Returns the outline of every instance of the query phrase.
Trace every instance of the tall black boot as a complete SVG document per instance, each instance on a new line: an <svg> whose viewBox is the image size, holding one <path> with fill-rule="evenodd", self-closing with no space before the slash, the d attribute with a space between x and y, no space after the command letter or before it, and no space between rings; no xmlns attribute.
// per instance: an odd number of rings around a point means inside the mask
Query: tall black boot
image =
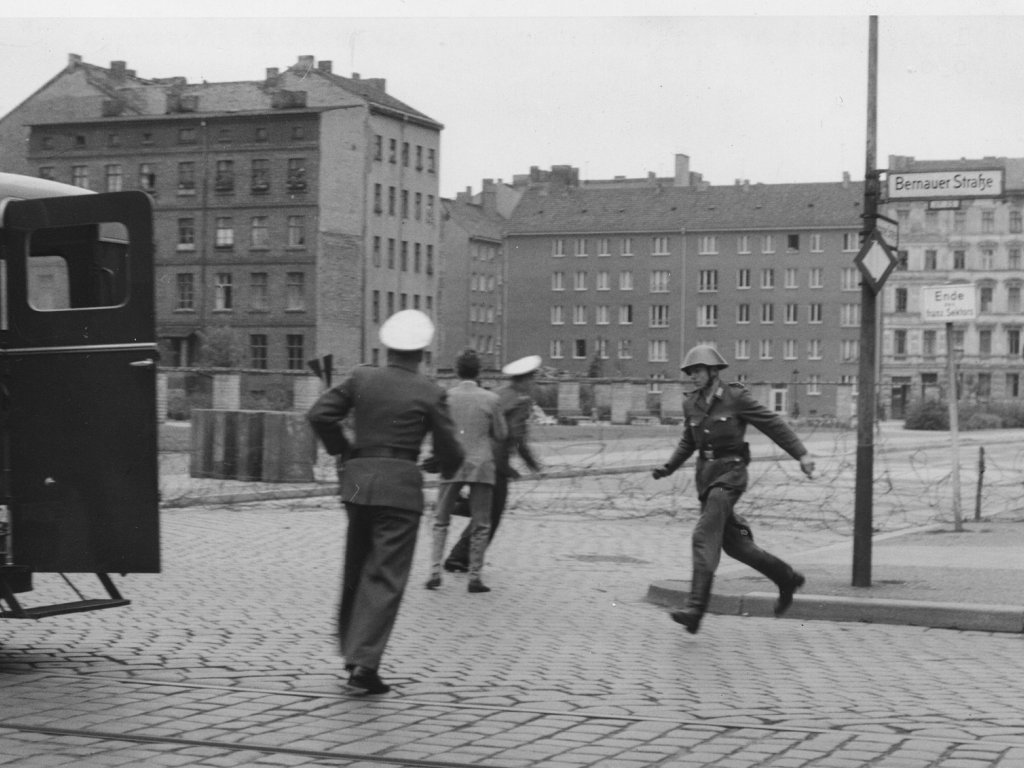
<svg viewBox="0 0 1024 768"><path fill-rule="evenodd" d="M694 571L692 577L690 591L686 605L682 610L671 612L670 616L676 622L683 625L690 634L696 634L703 616L707 609L710 600L713 578L713 574L702 570Z"/></svg>
<svg viewBox="0 0 1024 768"><path fill-rule="evenodd" d="M726 554L753 568L771 580L779 588L779 597L774 606L774 614L779 617L786 612L793 602L794 593L805 584L805 577L780 558L760 548L751 540L742 540L743 546L731 545L725 548Z"/></svg>

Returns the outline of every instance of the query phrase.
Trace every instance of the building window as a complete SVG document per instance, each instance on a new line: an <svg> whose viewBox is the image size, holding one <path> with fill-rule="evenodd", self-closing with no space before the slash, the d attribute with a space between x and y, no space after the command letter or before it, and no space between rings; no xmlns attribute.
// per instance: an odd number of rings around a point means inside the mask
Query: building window
<svg viewBox="0 0 1024 768"><path fill-rule="evenodd" d="M301 370L305 368L304 336L301 334L288 334L286 337L286 346L287 368L291 370Z"/></svg>
<svg viewBox="0 0 1024 768"><path fill-rule="evenodd" d="M798 268L786 268L784 274L785 288L790 289L794 289L798 287Z"/></svg>
<svg viewBox="0 0 1024 768"><path fill-rule="evenodd" d="M841 304L840 313L840 323L841 327L859 327L860 323L860 304L849 303Z"/></svg>
<svg viewBox="0 0 1024 768"><path fill-rule="evenodd" d="M286 311L301 311L305 310L305 274L302 272L288 272L286 275Z"/></svg>
<svg viewBox="0 0 1024 768"><path fill-rule="evenodd" d="M652 305L649 309L649 327L654 328L667 328L669 325L669 305Z"/></svg>
<svg viewBox="0 0 1024 768"><path fill-rule="evenodd" d="M596 275L596 290L601 291L606 291L610 290L610 273L607 271L599 271Z"/></svg>
<svg viewBox="0 0 1024 768"><path fill-rule="evenodd" d="M551 291L565 291L564 282L565 273L560 271L552 272L551 281Z"/></svg>
<svg viewBox="0 0 1024 768"><path fill-rule="evenodd" d="M770 303L761 304L760 320L761 324L774 324L774 305Z"/></svg>
<svg viewBox="0 0 1024 768"><path fill-rule="evenodd" d="M808 352L807 357L810 360L818 360L822 359L822 340L818 339L809 339L807 348Z"/></svg>
<svg viewBox="0 0 1024 768"><path fill-rule="evenodd" d="M148 163L140 163L139 168L138 181L139 189L145 192L151 193L155 192L156 186L156 175L153 164Z"/></svg>
<svg viewBox="0 0 1024 768"><path fill-rule="evenodd" d="M265 159L253 159L251 162L251 192L258 194L266 193L270 187L269 161Z"/></svg>
<svg viewBox="0 0 1024 768"><path fill-rule="evenodd" d="M552 359L562 359L564 356L564 345L562 340L555 339L550 341L549 356Z"/></svg>
<svg viewBox="0 0 1024 768"><path fill-rule="evenodd" d="M620 256L633 256L633 240L629 237L623 237L620 242Z"/></svg>
<svg viewBox="0 0 1024 768"><path fill-rule="evenodd" d="M787 235L787 252L796 252L800 250L799 242L800 238L799 234L791 234L793 233Z"/></svg>
<svg viewBox="0 0 1024 768"><path fill-rule="evenodd" d="M190 311L195 309L195 296L194 275L191 273L178 273L176 276L176 304L175 309L179 311Z"/></svg>
<svg viewBox="0 0 1024 768"><path fill-rule="evenodd" d="M852 291L859 290L860 286L860 279L857 267L843 267L841 274L841 290L846 291Z"/></svg>
<svg viewBox="0 0 1024 768"><path fill-rule="evenodd" d="M425 211L425 223L434 223L434 195L427 195Z"/></svg>
<svg viewBox="0 0 1024 768"><path fill-rule="evenodd" d="M415 150L416 162L415 167L417 171L422 171L424 167L423 162L423 145L417 145Z"/></svg>
<svg viewBox="0 0 1024 768"><path fill-rule="evenodd" d="M993 298L993 288L990 286L981 286L979 293L980 312L987 313L992 312Z"/></svg>
<svg viewBox="0 0 1024 768"><path fill-rule="evenodd" d="M109 164L105 166L105 187L107 192L116 192L123 190L123 170L121 164Z"/></svg>
<svg viewBox="0 0 1024 768"><path fill-rule="evenodd" d="M418 221L422 220L422 193L416 192L414 200L414 219Z"/></svg>
<svg viewBox="0 0 1024 768"><path fill-rule="evenodd" d="M1019 373L1007 373L1005 379L1005 395L1012 398L1018 398L1021 396L1020 375Z"/></svg>
<svg viewBox="0 0 1024 768"><path fill-rule="evenodd" d="M1022 222L1022 212L1019 210L1012 210L1009 214L1009 233L1020 233L1024 232L1024 222Z"/></svg>
<svg viewBox="0 0 1024 768"><path fill-rule="evenodd" d="M191 161L178 162L178 195L194 195L196 187L195 174L195 163Z"/></svg>
<svg viewBox="0 0 1024 768"><path fill-rule="evenodd" d="M893 353L896 358L905 358L907 354L907 331L902 329L898 329L893 331Z"/></svg>
<svg viewBox="0 0 1024 768"><path fill-rule="evenodd" d="M759 342L759 358L762 360L768 360L772 359L772 339L761 339Z"/></svg>
<svg viewBox="0 0 1024 768"><path fill-rule="evenodd" d="M82 165L75 165L71 167L72 173L71 181L72 185L82 188L89 189L89 177L88 166Z"/></svg>
<svg viewBox="0 0 1024 768"><path fill-rule="evenodd" d="M576 359L585 359L587 356L587 345L585 339L575 339L573 347L573 357Z"/></svg>
<svg viewBox="0 0 1024 768"><path fill-rule="evenodd" d="M796 324L798 321L799 313L798 309L799 305L795 303L787 303L785 306L785 315L784 322L787 324Z"/></svg>
<svg viewBox="0 0 1024 768"><path fill-rule="evenodd" d="M608 305L598 305L595 309L595 323L599 325L609 325L610 309Z"/></svg>
<svg viewBox="0 0 1024 768"><path fill-rule="evenodd" d="M738 360L746 360L750 358L750 341L746 339L742 339L740 340L736 340L734 344L734 358Z"/></svg>
<svg viewBox="0 0 1024 768"><path fill-rule="evenodd" d="M774 269L770 268L762 269L761 276L761 289L773 289L775 284L774 277Z"/></svg>
<svg viewBox="0 0 1024 768"><path fill-rule="evenodd" d="M426 247L425 268L425 275L433 275L434 271L434 260L433 245L428 243ZM428 302L431 300L428 296Z"/></svg>
<svg viewBox="0 0 1024 768"><path fill-rule="evenodd" d="M990 356L992 352L992 329L979 329L979 354L983 356Z"/></svg>
<svg viewBox="0 0 1024 768"><path fill-rule="evenodd" d="M936 354L936 350L937 334L935 330L924 330L922 337L922 352L925 357L934 357Z"/></svg>
<svg viewBox="0 0 1024 768"><path fill-rule="evenodd" d="M750 305L746 303L741 303L737 305L737 324L750 324Z"/></svg>
<svg viewBox="0 0 1024 768"><path fill-rule="evenodd" d="M840 356L842 362L856 362L859 357L859 344L858 340L840 340Z"/></svg>
<svg viewBox="0 0 1024 768"><path fill-rule="evenodd" d="M808 322L812 324L819 324L823 322L823 305L819 303L809 304L809 318Z"/></svg>
<svg viewBox="0 0 1024 768"><path fill-rule="evenodd" d="M619 289L623 291L629 291L633 290L633 275L632 271L621 271L619 275Z"/></svg>
<svg viewBox="0 0 1024 768"><path fill-rule="evenodd" d="M269 310L269 277L267 272L256 272L250 274L249 295L249 308L254 311L261 312Z"/></svg>
<svg viewBox="0 0 1024 768"><path fill-rule="evenodd" d="M698 307L697 322L698 327L706 328L707 327L716 327L718 324L718 306L713 304L708 305L701 305Z"/></svg>
<svg viewBox="0 0 1024 768"><path fill-rule="evenodd" d="M305 217L300 215L296 215L287 217L287 243L288 247L304 247L306 242L305 233Z"/></svg>
<svg viewBox="0 0 1024 768"><path fill-rule="evenodd" d="M619 325L631 325L633 322L633 305L629 304L625 304L619 306Z"/></svg>
<svg viewBox="0 0 1024 768"><path fill-rule="evenodd" d="M215 221L215 248L232 248L234 245L234 233L232 217L217 217Z"/></svg>
<svg viewBox="0 0 1024 768"><path fill-rule="evenodd" d="M186 128L180 128L178 132L178 144L195 144L197 141L197 136L196 129L188 127Z"/></svg>
<svg viewBox="0 0 1024 768"><path fill-rule="evenodd" d="M842 250L845 252L854 252L859 250L860 238L859 234L855 233L844 233L842 237Z"/></svg>
<svg viewBox="0 0 1024 768"><path fill-rule="evenodd" d="M622 339L617 342L617 357L620 359L632 359L632 341L629 339Z"/></svg>
<svg viewBox="0 0 1024 768"><path fill-rule="evenodd" d="M392 138L388 140L388 162L392 164L397 164L397 158L398 146L397 139Z"/></svg>
<svg viewBox="0 0 1024 768"><path fill-rule="evenodd" d="M908 310L908 289L904 287L897 287L894 292L895 298L895 311L898 313L906 313Z"/></svg>
<svg viewBox="0 0 1024 768"><path fill-rule="evenodd" d="M39 178L51 180L55 180L55 168L52 166L44 166L40 167L38 172Z"/></svg>
<svg viewBox="0 0 1024 768"><path fill-rule="evenodd" d="M774 253L775 249L774 236L770 234L761 236L761 252L765 254Z"/></svg>
<svg viewBox="0 0 1024 768"><path fill-rule="evenodd" d="M410 144L407 142L403 142L401 148L401 163L403 167L409 167L410 161Z"/></svg>
<svg viewBox="0 0 1024 768"><path fill-rule="evenodd" d="M597 253L598 257L610 257L609 246L610 242L608 238L600 238L597 242Z"/></svg>
<svg viewBox="0 0 1024 768"><path fill-rule="evenodd" d="M220 311L229 311L233 309L233 283L231 273L223 272L215 274L215 304L214 309Z"/></svg>
<svg viewBox="0 0 1024 768"><path fill-rule="evenodd" d="M401 190L401 219L408 219L410 211L409 204L409 190Z"/></svg>
<svg viewBox="0 0 1024 768"><path fill-rule="evenodd" d="M578 238L574 240L574 255L577 257L587 257L587 240L583 238Z"/></svg>
<svg viewBox="0 0 1024 768"><path fill-rule="evenodd" d="M701 255L712 255L718 253L717 238L716 236L700 236L698 239L698 253Z"/></svg>
<svg viewBox="0 0 1024 768"><path fill-rule="evenodd" d="M437 154L436 150L432 148L428 148L427 153L427 173L436 173L437 169Z"/></svg>
<svg viewBox="0 0 1024 768"><path fill-rule="evenodd" d="M1007 354L1014 356L1020 356L1022 351L1021 344L1021 330L1018 328L1007 329Z"/></svg>
<svg viewBox="0 0 1024 768"><path fill-rule="evenodd" d="M1007 311L1013 313L1019 313L1021 310L1021 285L1009 285L1007 288Z"/></svg>
<svg viewBox="0 0 1024 768"><path fill-rule="evenodd" d="M576 271L574 274L574 291L587 291L586 279L588 274L584 271Z"/></svg>
<svg viewBox="0 0 1024 768"><path fill-rule="evenodd" d="M786 360L796 360L798 357L798 344L796 340L792 339L786 339L783 343L783 358Z"/></svg>
<svg viewBox="0 0 1024 768"><path fill-rule="evenodd" d="M994 268L994 251L991 249L983 249L981 253L981 262L980 267L982 270L989 271Z"/></svg>
<svg viewBox="0 0 1024 768"><path fill-rule="evenodd" d="M669 238L662 236L652 238L652 255L670 255L669 244ZM717 253L717 246L715 246L715 250L710 252Z"/></svg>
<svg viewBox="0 0 1024 768"><path fill-rule="evenodd" d="M820 374L809 374L806 392L808 396L818 396L822 394Z"/></svg>
<svg viewBox="0 0 1024 768"><path fill-rule="evenodd" d="M704 293L713 292L717 292L718 288L718 270L699 270L699 278L698 291ZM657 273L652 273L651 277L652 281L652 292L654 292L654 275ZM667 279L665 290L667 291Z"/></svg>
<svg viewBox="0 0 1024 768"><path fill-rule="evenodd" d="M822 239L822 235L819 233L810 234L810 252L819 253L823 252Z"/></svg>
<svg viewBox="0 0 1024 768"><path fill-rule="evenodd" d="M665 340L649 340L648 345L648 362L668 362L668 342Z"/></svg>
<svg viewBox="0 0 1024 768"><path fill-rule="evenodd" d="M258 216L251 219L250 240L250 247L256 249L264 249L269 247L269 239L268 218L264 216Z"/></svg>
<svg viewBox="0 0 1024 768"><path fill-rule="evenodd" d="M750 269L746 268L742 268L737 271L737 289L751 289Z"/></svg>
<svg viewBox="0 0 1024 768"><path fill-rule="evenodd" d="M953 250L953 270L966 270L966 250Z"/></svg>
<svg viewBox="0 0 1024 768"><path fill-rule="evenodd" d="M379 215L383 213L383 188L381 184L374 184L373 209L374 213Z"/></svg>
<svg viewBox="0 0 1024 768"><path fill-rule="evenodd" d="M408 272L409 262L409 251L408 246L409 244L407 240L402 240L400 244L399 267L401 272Z"/></svg>
<svg viewBox="0 0 1024 768"><path fill-rule="evenodd" d="M982 211L982 233L991 233L995 231L994 215L994 211L990 210Z"/></svg>
<svg viewBox="0 0 1024 768"><path fill-rule="evenodd" d="M216 192L233 192L234 188L234 164L232 160L219 160L216 162L214 187Z"/></svg>
<svg viewBox="0 0 1024 768"><path fill-rule="evenodd" d="M382 161L383 157L383 137L380 135L374 135L374 142L373 159L376 161Z"/></svg>
<svg viewBox="0 0 1024 768"><path fill-rule="evenodd" d="M937 251L933 249L926 249L924 255L924 270L929 271L933 271L937 269Z"/></svg>
<svg viewBox="0 0 1024 768"><path fill-rule="evenodd" d="M561 238L557 238L552 241L552 257L565 257L565 241Z"/></svg>
<svg viewBox="0 0 1024 768"><path fill-rule="evenodd" d="M574 305L573 310L573 325L585 325L587 322L587 307L584 305Z"/></svg>
<svg viewBox="0 0 1024 768"><path fill-rule="evenodd" d="M422 272L422 247L420 242L414 243L414 248L413 271L418 274ZM489 290L493 290L490 287Z"/></svg>
<svg viewBox="0 0 1024 768"><path fill-rule="evenodd" d="M550 316L552 325L564 325L564 307L560 305L552 305Z"/></svg>
<svg viewBox="0 0 1024 768"><path fill-rule="evenodd" d="M395 186L388 186L388 215L392 216L396 215L397 193Z"/></svg>
<svg viewBox="0 0 1024 768"><path fill-rule="evenodd" d="M750 245L750 239L749 235L739 235L737 238L737 254L751 254Z"/></svg>
<svg viewBox="0 0 1024 768"><path fill-rule="evenodd" d="M177 243L176 250L183 251L191 251L195 249L195 226L193 218L181 218L177 220Z"/></svg>
<svg viewBox="0 0 1024 768"><path fill-rule="evenodd" d="M671 272L667 270L653 270L650 275L650 293L665 293L669 292L669 285ZM717 290L717 271L714 271L714 288L708 290Z"/></svg>
<svg viewBox="0 0 1024 768"><path fill-rule="evenodd" d="M1021 267L1021 248L1010 248L1008 251L1008 268L1012 270L1019 270Z"/></svg>
<svg viewBox="0 0 1024 768"><path fill-rule="evenodd" d="M266 334L251 334L249 337L249 345L250 367L256 369L266 369L268 366L268 343Z"/></svg>

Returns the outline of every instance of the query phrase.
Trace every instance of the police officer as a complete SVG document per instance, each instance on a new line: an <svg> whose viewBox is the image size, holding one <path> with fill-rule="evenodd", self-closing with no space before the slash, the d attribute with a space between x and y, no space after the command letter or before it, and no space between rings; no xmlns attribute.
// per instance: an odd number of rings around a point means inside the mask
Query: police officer
<svg viewBox="0 0 1024 768"><path fill-rule="evenodd" d="M492 497L492 506L488 543L492 540L500 524L506 506L510 480L518 479L521 475L511 464L510 460L513 453L517 454L531 472L538 473L541 467L531 448L529 440L529 422L533 412L534 402L532 395L533 382L543 359L537 355L530 355L509 363L502 368L502 373L509 377L508 384L498 389L499 406L507 424L507 437L495 443L494 450L496 473ZM444 569L450 572L465 572L469 570L470 539L470 529L468 525L444 562Z"/></svg>
<svg viewBox="0 0 1024 768"><path fill-rule="evenodd" d="M699 518L692 536L692 581L687 603L683 610L672 612L671 617L694 635L710 600L713 577L720 560L721 551L762 573L778 585L779 595L774 611L777 616L782 615L792 603L794 592L805 584L805 578L780 559L757 546L745 521L733 512L735 504L746 489L748 480L749 446L744 440L746 425L753 425L799 462L804 475L813 478L814 464L802 442L778 415L754 400L742 384L721 382L719 372L729 365L713 346L697 345L686 354L681 369L696 387L684 403L684 431L676 449L666 464L653 470L655 480L673 474L692 454L697 453L696 484L701 505Z"/></svg>
<svg viewBox="0 0 1024 768"><path fill-rule="evenodd" d="M339 642L349 675L348 684L372 694L386 693L391 688L380 679L377 671L408 580L423 508L422 476L416 461L426 433L432 433L434 453L442 476L453 476L464 458L447 407L445 391L417 371L425 349L432 341L435 327L427 315L417 310L403 310L389 317L380 327L379 339L388 350L386 367L357 367L346 380L324 393L308 412L308 420L328 453L338 457L340 494L349 518L339 613ZM353 440L348 440L341 424L353 412Z"/></svg>

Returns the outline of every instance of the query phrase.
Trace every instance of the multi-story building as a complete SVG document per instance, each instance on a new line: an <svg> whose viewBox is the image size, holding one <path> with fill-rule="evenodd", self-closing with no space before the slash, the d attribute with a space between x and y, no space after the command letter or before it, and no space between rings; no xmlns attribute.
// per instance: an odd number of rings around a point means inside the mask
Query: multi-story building
<svg viewBox="0 0 1024 768"><path fill-rule="evenodd" d="M142 79L120 61L106 69L87 64L73 54L66 68L0 121L0 152L5 170L36 174L96 190L142 189L153 196L155 212L158 334L174 365L194 363L199 343L217 332L233 336L235 364L251 368L302 369L309 358L331 352L339 369L381 359L376 329L389 314L404 308L435 309L440 207L438 189L440 124L387 94L384 79L335 76L330 62L303 55L287 69L269 68L264 79L245 82L188 84L184 78Z"/></svg>
<svg viewBox="0 0 1024 768"><path fill-rule="evenodd" d="M660 380L677 378L682 355L695 343L713 343L731 360L730 376L761 386L776 411L824 416L847 410L855 388L858 356L860 280L854 261L859 245L863 186L846 178L836 183L711 186L689 170L689 157L677 155L674 177L579 182L576 170L563 166L516 181L527 187L507 227L508 297L506 319L508 357L540 353L548 366L576 375L649 379L655 392Z"/></svg>
<svg viewBox="0 0 1024 768"><path fill-rule="evenodd" d="M1024 158L993 158L921 161L909 156L889 156L889 172L1003 170L1005 186L998 196L939 200L890 200L882 207L886 215L899 223L899 257L897 269L891 273L883 289L882 348L880 399L892 418L902 418L911 402L947 397L947 344L945 323L932 324L922 321L921 288L954 283L971 286L977 293L977 320L953 324L953 340L959 397L977 401L1021 399L1022 395L1024 307L1022 303L1024 235Z"/></svg>
<svg viewBox="0 0 1024 768"><path fill-rule="evenodd" d="M442 275L439 284L438 308L439 328L437 346L439 368L450 367L456 356L466 348L477 349L485 370L500 368L507 360L504 355L504 292L505 288L504 227L522 194L522 190L499 181L484 179L481 192L474 195L471 188L457 194L454 200L444 199L441 230Z"/></svg>

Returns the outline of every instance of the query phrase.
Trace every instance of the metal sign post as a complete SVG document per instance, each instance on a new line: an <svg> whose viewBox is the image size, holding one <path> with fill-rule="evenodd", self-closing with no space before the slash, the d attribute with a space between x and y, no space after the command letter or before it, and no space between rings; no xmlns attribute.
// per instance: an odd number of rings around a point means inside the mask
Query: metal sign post
<svg viewBox="0 0 1024 768"><path fill-rule="evenodd" d="M953 510L955 531L963 531L961 500L958 413L958 398L954 341L954 321L975 320L977 313L976 290L974 286L966 284L950 284L921 288L922 318L924 322L938 322L945 321L946 339L948 409L952 464Z"/></svg>

